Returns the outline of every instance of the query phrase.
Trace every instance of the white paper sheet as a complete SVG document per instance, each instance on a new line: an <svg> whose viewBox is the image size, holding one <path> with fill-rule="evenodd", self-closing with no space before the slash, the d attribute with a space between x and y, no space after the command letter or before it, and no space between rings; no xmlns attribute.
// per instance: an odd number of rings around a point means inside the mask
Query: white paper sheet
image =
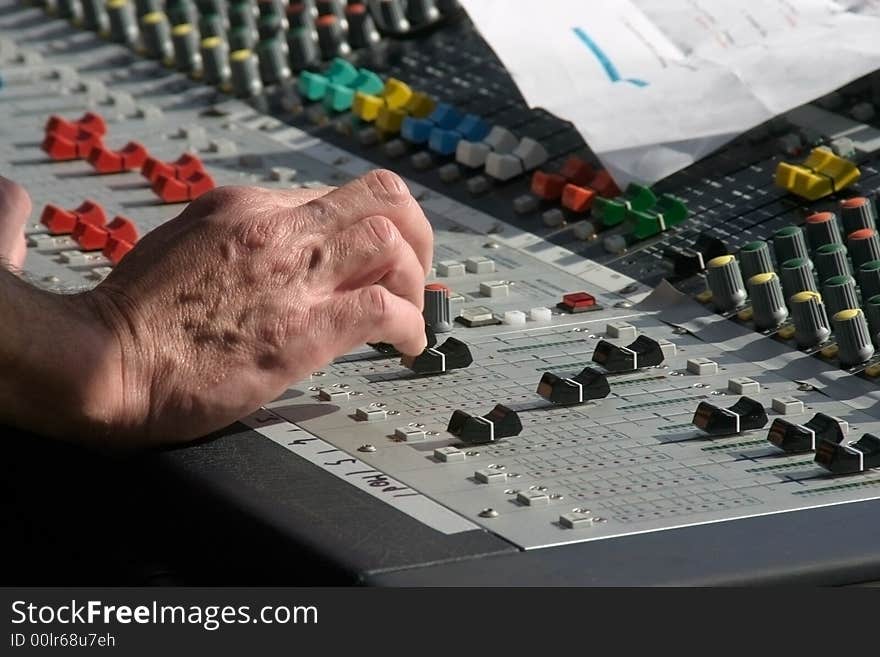
<svg viewBox="0 0 880 657"><path fill-rule="evenodd" d="M528 102L573 122L619 184L654 182L694 162L753 126L823 95L880 67L880 1L876 0L554 0L461 0L477 26L507 67Z"/></svg>

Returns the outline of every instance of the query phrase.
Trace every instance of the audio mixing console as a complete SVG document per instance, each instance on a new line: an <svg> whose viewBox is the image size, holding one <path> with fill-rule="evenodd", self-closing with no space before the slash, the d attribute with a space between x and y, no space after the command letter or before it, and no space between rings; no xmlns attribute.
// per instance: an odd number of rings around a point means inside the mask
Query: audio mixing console
<svg viewBox="0 0 880 657"><path fill-rule="evenodd" d="M301 382L214 441L167 453L164 466L187 472L237 508L249 508L300 548L329 554L357 577L384 583L666 581L644 574L657 558L683 581L755 581L826 571L828 582L880 575L880 537L870 530L880 517L880 487L880 239L877 230L880 77L871 76L759 127L697 164L650 187L633 184L620 190L569 123L525 105L511 80L454 1L138 0L46 0L0 6L0 159L4 174L26 185L34 201L25 276L44 287L64 292L96 286L145 233L179 213L185 203L219 185L242 184L280 188L337 185L380 165L404 175L435 231L435 258L424 292L432 345L419 358L402 358L386 345L365 345ZM376 521L400 533L373 540Z"/></svg>

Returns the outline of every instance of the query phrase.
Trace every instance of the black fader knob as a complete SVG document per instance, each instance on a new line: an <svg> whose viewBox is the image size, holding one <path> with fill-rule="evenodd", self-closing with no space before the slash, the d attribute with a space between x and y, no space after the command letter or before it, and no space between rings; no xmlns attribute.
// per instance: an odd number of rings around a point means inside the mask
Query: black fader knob
<svg viewBox="0 0 880 657"><path fill-rule="evenodd" d="M660 343L646 335L640 335L635 341L625 347L619 346L605 340L600 340L593 353L592 360L605 368L608 372L617 372L630 371L646 367L656 366L662 364L665 358Z"/></svg>
<svg viewBox="0 0 880 657"><path fill-rule="evenodd" d="M765 409L761 403L751 398L744 396L728 409L722 408L708 402L702 402L698 405L692 421L693 425L710 435L730 435L762 428L767 424L768 419Z"/></svg>
<svg viewBox="0 0 880 657"><path fill-rule="evenodd" d="M562 405L582 403L586 401L605 398L610 394L610 387L606 374L592 367L585 367L577 376L569 378L561 377L549 372L543 373L537 389L537 394L553 403Z"/></svg>
<svg viewBox="0 0 880 657"><path fill-rule="evenodd" d="M447 431L465 442L473 444L482 444L491 443L501 439L518 435L522 430L522 424L517 413L504 405L498 404L485 416L475 416L461 410L454 410L447 427Z"/></svg>

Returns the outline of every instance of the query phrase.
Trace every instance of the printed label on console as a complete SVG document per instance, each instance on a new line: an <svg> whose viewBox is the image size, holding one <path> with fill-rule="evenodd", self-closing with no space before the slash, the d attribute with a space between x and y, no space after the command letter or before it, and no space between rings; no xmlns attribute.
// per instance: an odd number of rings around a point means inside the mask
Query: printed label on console
<svg viewBox="0 0 880 657"><path fill-rule="evenodd" d="M263 410L240 421L267 438L343 480L444 534L452 534L481 528L475 524L415 490L294 424L272 414L272 418L281 422L266 425L264 419L269 412Z"/></svg>

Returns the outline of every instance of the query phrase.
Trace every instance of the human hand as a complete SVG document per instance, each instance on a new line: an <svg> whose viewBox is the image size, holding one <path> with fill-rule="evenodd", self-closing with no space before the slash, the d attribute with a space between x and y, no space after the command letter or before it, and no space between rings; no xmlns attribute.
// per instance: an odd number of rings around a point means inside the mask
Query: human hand
<svg viewBox="0 0 880 657"><path fill-rule="evenodd" d="M218 188L193 202L177 217L146 235L98 287L70 299L89 309L94 322L87 322L81 345L101 344L101 354L86 356L91 364L80 394L84 416L76 432L103 443L153 444L194 438L216 430L249 413L357 345L367 342L389 342L405 354L420 354L426 346L422 309L424 278L431 265L433 238L429 222L401 179L389 171L374 171L338 189L284 191L241 187Z"/></svg>
<svg viewBox="0 0 880 657"><path fill-rule="evenodd" d="M0 260L15 269L20 269L24 263L26 252L26 245L24 231L24 226L31 213L32 207L30 198L25 189L16 183L0 176Z"/></svg>

